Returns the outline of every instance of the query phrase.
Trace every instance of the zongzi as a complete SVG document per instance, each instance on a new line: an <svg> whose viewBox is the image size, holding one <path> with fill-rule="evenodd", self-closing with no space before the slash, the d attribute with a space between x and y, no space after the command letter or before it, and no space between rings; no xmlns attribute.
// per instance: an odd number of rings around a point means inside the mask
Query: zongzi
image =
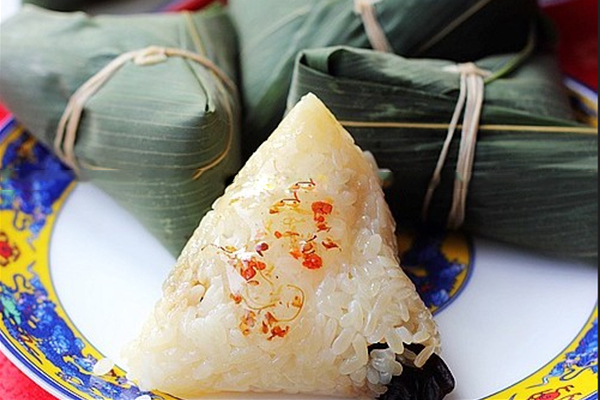
<svg viewBox="0 0 600 400"><path fill-rule="evenodd" d="M283 105L289 89L295 59L299 51L311 48L340 45L367 48L377 48L410 57L432 57L460 61L471 61L488 55L516 51L524 46L537 12L535 0L352 0L229 0L230 11L240 36L242 75L245 111L244 146L245 155L249 156L276 126L284 112Z"/></svg>
<svg viewBox="0 0 600 400"><path fill-rule="evenodd" d="M80 177L96 184L131 212L175 255L179 253L202 217L240 167L238 103L235 85L237 52L235 35L229 19L221 6L203 12L188 14L89 17L82 13L55 13L30 6L1 26L0 98L33 135L57 152L66 163L79 172Z"/></svg>
<svg viewBox="0 0 600 400"><path fill-rule="evenodd" d="M224 195L202 221L164 286L163 295L139 337L126 350L130 376L142 385L185 397L217 392L261 392L300 393L371 398L385 394L387 385L403 388L407 396L393 399L440 400L454 388L454 380L439 356L440 342L436 325L412 284L398 264L394 222L385 201L375 169L323 104L313 96L307 96L291 112L280 126L251 158ZM402 380L405 367L418 384L404 385Z"/></svg>
<svg viewBox="0 0 600 400"><path fill-rule="evenodd" d="M461 95L461 75L453 62L437 60L410 60L398 56L351 48L328 48L304 51L298 59L289 103L290 107L307 92L314 92L327 103L362 148L373 153L381 167L392 169L395 183L388 189L387 199L400 225L404 227L419 225L424 221L439 227L449 224L448 216L453 215L457 181L461 201L466 201L466 212L454 227L461 225L471 233L559 257L571 257L596 261L598 250L598 131L576 123L566 99L554 57L546 53L497 56L485 58L467 67L482 75L482 105L478 139L467 155L475 163L465 175L459 165L466 141L458 138L448 142L449 127ZM439 162L444 151L448 158L437 176L440 183L435 193L430 191ZM423 215L429 194L431 198L429 212ZM467 184L471 173L470 187L461 186L460 181Z"/></svg>

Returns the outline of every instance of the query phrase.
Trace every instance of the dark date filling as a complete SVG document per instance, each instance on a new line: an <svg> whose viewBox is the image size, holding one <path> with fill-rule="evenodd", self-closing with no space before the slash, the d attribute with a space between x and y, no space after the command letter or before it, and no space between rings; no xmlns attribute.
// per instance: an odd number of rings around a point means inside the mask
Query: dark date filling
<svg viewBox="0 0 600 400"><path fill-rule="evenodd" d="M387 387L388 391L377 399L381 400L442 400L455 389L455 380L449 368L445 363L438 355L433 354L423 368L421 369L403 363L404 370L401 376L395 376ZM408 345L407 349L417 354L423 350L423 346L419 345ZM383 350L389 347L385 344L378 344L369 347L369 352L378 349Z"/></svg>

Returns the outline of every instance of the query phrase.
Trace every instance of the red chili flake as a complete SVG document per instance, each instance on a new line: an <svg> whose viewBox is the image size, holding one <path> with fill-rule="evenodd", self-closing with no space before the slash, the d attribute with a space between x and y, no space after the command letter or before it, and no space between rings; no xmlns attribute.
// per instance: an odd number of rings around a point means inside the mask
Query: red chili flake
<svg viewBox="0 0 600 400"><path fill-rule="evenodd" d="M339 248L339 245L334 242L330 239L327 239L322 242L322 245L328 250Z"/></svg>
<svg viewBox="0 0 600 400"><path fill-rule="evenodd" d="M266 269L266 264L262 262L258 261L256 263L256 269L260 271L262 271Z"/></svg>
<svg viewBox="0 0 600 400"><path fill-rule="evenodd" d="M300 236L300 234L296 232L291 231L287 231L284 233L282 233L278 231L276 231L275 234L274 234L277 239L280 239L284 237L296 237Z"/></svg>
<svg viewBox="0 0 600 400"><path fill-rule="evenodd" d="M312 210L315 215L315 219L318 215L329 215L331 214L333 210L333 206L329 203L325 202L314 202L312 205Z"/></svg>
<svg viewBox="0 0 600 400"><path fill-rule="evenodd" d="M264 252L268 251L269 250L269 246L266 242L262 242L258 244L257 244L255 248L256 252L262 257Z"/></svg>
<svg viewBox="0 0 600 400"><path fill-rule="evenodd" d="M302 308L303 306L303 301L300 296L295 296L293 302L292 301L292 306L298 308Z"/></svg>
<svg viewBox="0 0 600 400"><path fill-rule="evenodd" d="M249 281L255 277L257 273L255 269L254 268L249 266L248 268L242 269L241 274L243 278L247 281Z"/></svg>
<svg viewBox="0 0 600 400"><path fill-rule="evenodd" d="M330 231L330 227L325 223L319 223L317 226L319 232Z"/></svg>
<svg viewBox="0 0 600 400"><path fill-rule="evenodd" d="M317 224L318 232L324 231L328 231L330 229L326 223L326 216L331 214L333 210L333 206L329 203L325 202L316 202L312 204L312 209L314 216L314 220Z"/></svg>
<svg viewBox="0 0 600 400"><path fill-rule="evenodd" d="M287 327L284 329L283 329L279 326L275 326L271 331L271 336L268 340L270 341L275 338L278 337L283 338L287 335L289 331L289 327Z"/></svg>
<svg viewBox="0 0 600 400"><path fill-rule="evenodd" d="M278 321L278 319L274 317L272 313L268 311L265 317L268 325L270 326L275 325Z"/></svg>
<svg viewBox="0 0 600 400"><path fill-rule="evenodd" d="M268 325L264 322L262 324L262 332L263 334L267 334L269 333L269 329Z"/></svg>
<svg viewBox="0 0 600 400"><path fill-rule="evenodd" d="M290 255L296 259L298 260L304 257L301 251L296 249L290 251Z"/></svg>
<svg viewBox="0 0 600 400"><path fill-rule="evenodd" d="M304 260L305 261L301 264L305 267L310 270L316 270L322 268L323 264L322 259L319 255L312 253L314 254L305 255Z"/></svg>
<svg viewBox="0 0 600 400"><path fill-rule="evenodd" d="M266 269L266 264L253 258L251 260L246 263L248 269L252 269L262 271Z"/></svg>
<svg viewBox="0 0 600 400"><path fill-rule="evenodd" d="M274 207L272 207L271 209L270 207L269 213L272 214L278 214L280 212L279 209L278 209Z"/></svg>
<svg viewBox="0 0 600 400"><path fill-rule="evenodd" d="M239 295L237 295L231 294L230 297L235 303L236 304L240 304L242 302L243 298Z"/></svg>

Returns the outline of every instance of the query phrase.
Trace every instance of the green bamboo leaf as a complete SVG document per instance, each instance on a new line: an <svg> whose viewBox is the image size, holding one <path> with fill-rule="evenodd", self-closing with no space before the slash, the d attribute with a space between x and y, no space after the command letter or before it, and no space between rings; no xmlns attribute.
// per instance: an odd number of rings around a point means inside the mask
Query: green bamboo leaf
<svg viewBox="0 0 600 400"><path fill-rule="evenodd" d="M245 137L244 150L247 156L258 147L278 124L284 112L284 102L290 86L294 61L300 50L339 45L363 48L371 48L360 16L355 13L353 0L229 0L230 11L240 36L242 77L246 117L244 127ZM536 0L381 0L375 4L377 18L395 53L409 57L430 57L461 61L472 61L491 54L499 54L516 51L525 45L533 21L537 15Z"/></svg>
<svg viewBox="0 0 600 400"><path fill-rule="evenodd" d="M598 136L596 130L577 124L567 103L554 57L538 53L509 75L501 77L487 85L473 177L469 193L465 229L474 234L559 257L570 257L598 261ZM394 183L387 193L387 198L401 227L421 224L421 212L426 191L437 162L457 100L459 89L458 74L446 71L451 62L438 60L412 60L371 51L338 47L303 51L298 59L288 104L292 105L309 91L320 97L346 126L363 149L372 151L382 168L390 168L394 173ZM450 152L451 156L443 171L442 183L436 192L429 222L439 225L445 224L451 202L459 139L456 138ZM476 65L492 72L502 69L514 56L508 55L483 58Z"/></svg>
<svg viewBox="0 0 600 400"><path fill-rule="evenodd" d="M173 254L177 255L212 204L223 192L227 181L240 167L238 104L235 90L228 89L212 70L191 59L178 57L170 57L149 66L127 61L86 104L77 134L75 152L84 177L99 186L136 216ZM200 54L213 62L227 77L236 78L237 41L229 18L220 7L189 15L145 15L121 17L104 16L92 18L82 13L67 14L55 13L30 6L1 26L0 98L24 125L45 144L53 148L59 122L69 99L78 88L121 54L153 46L179 49Z"/></svg>

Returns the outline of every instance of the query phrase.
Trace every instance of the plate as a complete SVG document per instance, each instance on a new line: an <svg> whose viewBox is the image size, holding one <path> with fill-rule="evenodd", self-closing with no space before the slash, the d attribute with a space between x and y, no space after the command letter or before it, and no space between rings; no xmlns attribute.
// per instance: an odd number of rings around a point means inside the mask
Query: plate
<svg viewBox="0 0 600 400"><path fill-rule="evenodd" d="M174 399L167 394L144 392L128 380L120 356L121 349L137 333L159 296L161 285L175 261L135 220L103 193L90 184L76 183L71 172L30 136L7 114L0 123L0 349L32 379L60 399L133 400L145 394L151 399ZM448 400L483 399L572 400L598 399L597 267L543 258L482 240L472 240L461 234L441 234L426 236L404 233L398 238L406 269L435 315L442 334L445 358L457 379L457 388ZM217 397L236 399L317 399L313 397L273 396L241 394ZM118 366L104 376L94 376L94 365L104 359L114 360Z"/></svg>

